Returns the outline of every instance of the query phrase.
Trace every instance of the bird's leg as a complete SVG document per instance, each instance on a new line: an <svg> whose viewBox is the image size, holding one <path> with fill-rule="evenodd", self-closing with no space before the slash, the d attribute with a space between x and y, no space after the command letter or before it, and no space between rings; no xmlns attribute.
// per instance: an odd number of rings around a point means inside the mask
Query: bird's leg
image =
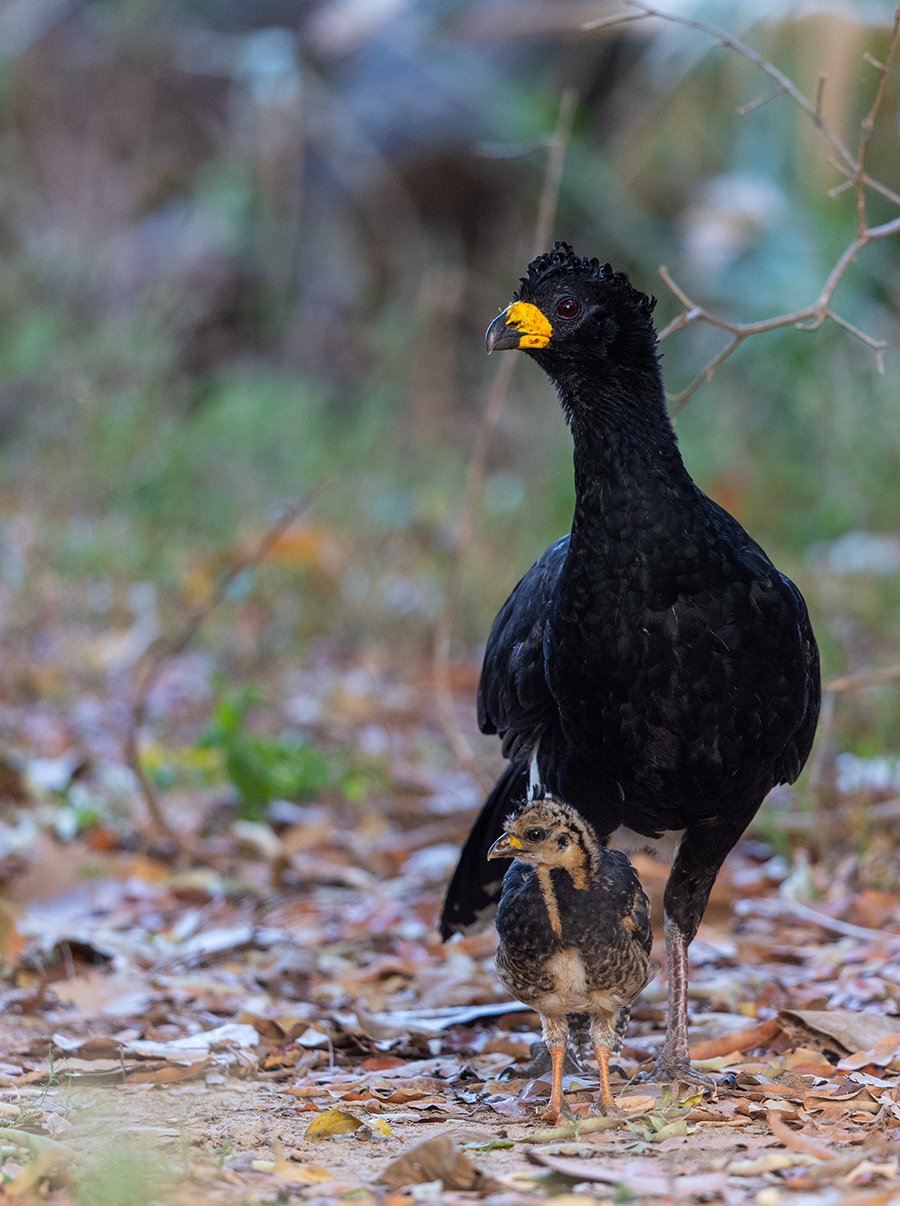
<svg viewBox="0 0 900 1206"><path fill-rule="evenodd" d="M556 1122L562 1110L564 1104L563 1091L563 1071L567 1045L568 1029L566 1017L552 1017L542 1014L543 1037L550 1055L552 1070L551 1094L546 1109L541 1113L541 1117L550 1122Z"/></svg>
<svg viewBox="0 0 900 1206"><path fill-rule="evenodd" d="M552 1083L551 1092L547 1107L542 1112L542 1117L551 1122L556 1122L563 1108L563 1067L565 1055L565 1048L551 1047L549 1051L552 1064Z"/></svg>
<svg viewBox="0 0 900 1206"><path fill-rule="evenodd" d="M737 818L730 827L718 826L696 827L686 831L680 843L664 892L665 932L668 976L668 1005L666 1039L651 1076L656 1081L693 1083L710 1087L714 1085L713 1079L693 1070L690 1065L687 1022L688 948L696 933L719 869L744 828L743 818Z"/></svg>
<svg viewBox="0 0 900 1206"><path fill-rule="evenodd" d="M598 1044L595 1048L595 1055L598 1063L600 1074L600 1094L599 1103L606 1112L612 1111L615 1107L610 1086L609 1073L609 1049Z"/></svg>
<svg viewBox="0 0 900 1206"><path fill-rule="evenodd" d="M668 1003L666 1036L664 1045L650 1078L655 1081L697 1083L708 1087L714 1084L713 1079L691 1069L688 1041L687 1010L688 964L688 946L690 940L678 924L666 913L664 924L668 975Z"/></svg>
<svg viewBox="0 0 900 1206"><path fill-rule="evenodd" d="M569 1022L569 1037L564 1064L564 1074L577 1075L583 1074L586 1070L585 1060L592 1055L589 1024L590 1020L587 1014L572 1014L568 1016ZM552 1066L548 1049L542 1040L537 1040L531 1050L531 1058L523 1073L528 1079L540 1079L545 1077L551 1072Z"/></svg>
<svg viewBox="0 0 900 1206"><path fill-rule="evenodd" d="M600 1076L600 1093L594 1109L609 1113L617 1110L611 1091L609 1075L609 1063L610 1055L615 1043L616 1035L608 1019L594 1016L591 1020L591 1036L595 1057L598 1064Z"/></svg>

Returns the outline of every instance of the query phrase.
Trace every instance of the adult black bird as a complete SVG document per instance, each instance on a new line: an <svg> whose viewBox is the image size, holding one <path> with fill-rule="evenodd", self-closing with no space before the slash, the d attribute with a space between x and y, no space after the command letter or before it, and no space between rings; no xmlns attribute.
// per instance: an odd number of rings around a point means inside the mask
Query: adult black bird
<svg viewBox="0 0 900 1206"><path fill-rule="evenodd" d="M690 1069L687 1036L687 954L720 866L774 785L796 780L812 746L820 699L818 653L803 597L734 518L699 490L683 463L665 405L652 312L656 301L633 288L626 276L559 243L531 263L513 302L486 330L487 351L521 348L548 373L573 434L576 499L571 533L550 547L519 582L497 616L488 640L477 696L481 731L499 734L508 765L486 802L464 848L447 894L441 923L445 938L491 914L501 884L487 855L513 802L538 786L576 806L603 839L629 850L644 848L673 861L664 894L669 1003L666 1039L653 1074L660 1080L699 1079Z"/></svg>
<svg viewBox="0 0 900 1206"><path fill-rule="evenodd" d="M649 903L637 874L624 852L605 849L586 820L567 804L548 796L524 804L506 819L504 831L488 852L488 859L514 860L504 876L496 921L500 941L496 959L499 978L513 995L539 1012L552 1066L551 1096L544 1116L554 1122L563 1108L563 1070L571 1014L586 1015L600 1074L599 1106L606 1110L614 1108L609 1078L609 1058L621 1045L633 1001L651 979L650 949L652 944Z"/></svg>

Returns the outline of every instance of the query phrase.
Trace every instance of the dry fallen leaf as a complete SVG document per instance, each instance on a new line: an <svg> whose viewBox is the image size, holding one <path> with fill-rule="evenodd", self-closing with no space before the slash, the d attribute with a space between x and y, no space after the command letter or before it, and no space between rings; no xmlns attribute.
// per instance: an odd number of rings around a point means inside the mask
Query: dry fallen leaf
<svg viewBox="0 0 900 1206"><path fill-rule="evenodd" d="M194 1062L154 1061L142 1060L136 1063L124 1063L121 1059L84 1062L67 1059L64 1071L59 1074L60 1080L68 1084L76 1084L81 1087L126 1084L132 1085L151 1084L156 1085L181 1083L198 1079L206 1074L212 1065L210 1059L206 1058Z"/></svg>
<svg viewBox="0 0 900 1206"><path fill-rule="evenodd" d="M755 1026L747 1027L727 1035L693 1044L690 1051L692 1061L718 1058L760 1047L765 1047L780 1033L781 1025L777 1019L772 1019Z"/></svg>
<svg viewBox="0 0 900 1206"><path fill-rule="evenodd" d="M332 1174L326 1169L317 1165L295 1163L284 1156L281 1144L278 1140L273 1140L272 1147L274 1160L253 1160L250 1165L255 1171L268 1172L289 1183L303 1185L319 1184L333 1179Z"/></svg>
<svg viewBox="0 0 900 1206"><path fill-rule="evenodd" d="M894 1034L888 1035L879 1040L869 1049L855 1052L843 1058L838 1065L840 1070L855 1071L872 1065L881 1068L891 1068L898 1070L897 1064L900 1059L900 1031Z"/></svg>
<svg viewBox="0 0 900 1206"><path fill-rule="evenodd" d="M140 973L134 970L118 973L94 969L84 974L54 983L54 993L59 1001L72 1006L74 1011L84 1016L94 1017L98 1015L127 1017L145 1012L153 994L152 988Z"/></svg>
<svg viewBox="0 0 900 1206"><path fill-rule="evenodd" d="M154 1059L169 1059L179 1062L191 1061L191 1057L220 1049L252 1049L259 1044L259 1035L253 1026L237 1023L227 1023L210 1030L202 1031L165 1042L135 1039L120 1040L113 1037L95 1036L84 1039L74 1039L56 1032L52 1037L53 1044L67 1055L77 1055L83 1059L99 1059L121 1057L132 1057Z"/></svg>
<svg viewBox="0 0 900 1206"><path fill-rule="evenodd" d="M734 1161L730 1163L728 1170L730 1176L743 1176L748 1177L770 1172L781 1171L795 1166L809 1163L809 1157L797 1153L772 1151L768 1152L753 1160L747 1161Z"/></svg>
<svg viewBox="0 0 900 1206"><path fill-rule="evenodd" d="M692 1196L704 1196L721 1193L727 1186L727 1174L721 1171L682 1175L666 1175L655 1161L633 1161L623 1164L605 1159L589 1159L556 1155L529 1149L528 1161L575 1181L586 1181L610 1185L621 1185L633 1196L686 1198Z"/></svg>
<svg viewBox="0 0 900 1206"><path fill-rule="evenodd" d="M19 959L24 946L24 940L18 929L16 922L16 913L11 903L5 900L0 900L0 962L8 966L15 966Z"/></svg>
<svg viewBox="0 0 900 1206"><path fill-rule="evenodd" d="M848 1052L868 1051L884 1038L900 1036L900 1017L889 1017L883 1014L866 1013L847 1009L828 1010L783 1010L781 1016L789 1021L798 1022L820 1045L823 1037L834 1041Z"/></svg>
<svg viewBox="0 0 900 1206"><path fill-rule="evenodd" d="M305 1139L313 1140L354 1133L364 1125L359 1119L347 1111L335 1108L324 1111L316 1116L309 1125L305 1133Z"/></svg>
<svg viewBox="0 0 900 1206"><path fill-rule="evenodd" d="M28 1152L30 1157L22 1166L11 1181L6 1181L3 1188L3 1197L17 1198L28 1193L57 1166L72 1160L74 1153L68 1147L48 1137L13 1128L1 1127L0 1137L9 1152L21 1149Z"/></svg>
<svg viewBox="0 0 900 1206"><path fill-rule="evenodd" d="M821 1160L833 1160L839 1157L836 1152L817 1141L799 1131L792 1129L778 1112L770 1111L767 1117L768 1123L774 1137L784 1144L789 1150Z"/></svg>
<svg viewBox="0 0 900 1206"><path fill-rule="evenodd" d="M379 1181L394 1189L401 1189L407 1186L440 1181L445 1190L466 1190L487 1193L499 1188L498 1183L481 1172L468 1156L461 1150L454 1136L449 1134L434 1137L415 1144L408 1148L389 1164L380 1174Z"/></svg>

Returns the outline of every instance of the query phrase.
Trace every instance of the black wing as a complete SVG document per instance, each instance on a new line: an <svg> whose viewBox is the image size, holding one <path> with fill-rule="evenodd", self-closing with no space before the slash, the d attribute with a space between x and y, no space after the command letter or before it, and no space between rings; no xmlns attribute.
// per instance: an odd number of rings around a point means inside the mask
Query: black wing
<svg viewBox="0 0 900 1206"><path fill-rule="evenodd" d="M556 590L568 550L569 537L565 536L547 549L518 583L496 617L487 642L477 697L478 722L482 732L500 734L504 756L510 759L528 758L537 735L556 715L556 705L548 687L545 672L544 636L550 604Z"/></svg>
<svg viewBox="0 0 900 1206"><path fill-rule="evenodd" d="M775 760L775 783L793 783L799 775L809 755L818 722L821 694L819 652L803 596L794 583L774 566L761 546L748 535L736 520L716 504L709 500L719 519L721 532L731 543L741 563L754 574L758 591L755 601L771 630L782 633L781 657L772 665L768 709L771 721L780 723L780 732L784 739L783 747Z"/></svg>
<svg viewBox="0 0 900 1206"><path fill-rule="evenodd" d="M797 628L800 653L798 667L805 680L805 706L799 723L789 738L777 764L778 782L793 783L799 775L808 757L816 731L821 701L820 668L819 654L805 602L799 590L789 578L781 575L786 588L794 599L797 610Z"/></svg>

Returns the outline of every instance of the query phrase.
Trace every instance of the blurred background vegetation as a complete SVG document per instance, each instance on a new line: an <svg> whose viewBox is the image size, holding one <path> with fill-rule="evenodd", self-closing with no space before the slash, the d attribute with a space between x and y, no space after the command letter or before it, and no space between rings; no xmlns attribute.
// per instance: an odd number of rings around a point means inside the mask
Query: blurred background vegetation
<svg viewBox="0 0 900 1206"><path fill-rule="evenodd" d="M811 302L856 229L853 190L828 196L841 179L814 124L784 95L754 107L772 83L747 61L698 32L655 20L585 32L583 22L618 10L604 0L318 0L5 0L0 6L0 604L5 613L3 700L69 694L52 670L58 621L78 635L69 670L110 687L160 631L170 630L290 497L328 478L309 515L231 595L204 633L218 669L236 683L260 676L264 664L309 664L322 648L349 659L377 648L387 666L424 665L444 593L470 453L497 362L483 356L483 330L525 269L560 95L571 87L578 101L553 234L628 271L639 287L658 293L660 327L680 310L656 274L663 263L693 298L733 321L764 318ZM895 346L880 377L871 351L834 325L809 334L789 329L750 339L677 418L685 459L701 486L733 511L805 590L829 676L900 661L900 397ZM543 376L523 361L491 445L485 484L454 615L454 659L474 663L494 612L530 560L568 526L572 498L569 436ZM814 97L825 73L824 115L853 148L878 79L863 55L884 53L893 6L886 2L685 0L667 7L740 35ZM838 310L877 339L893 338L900 290L900 239L869 246L838 289ZM889 683L841 701L838 751L892 755L900 744L898 689ZM723 341L719 332L696 328L668 339L663 363L670 391L683 389ZM894 70L868 156L869 174L897 189L898 71ZM872 223L895 217L888 200L871 195Z"/></svg>

